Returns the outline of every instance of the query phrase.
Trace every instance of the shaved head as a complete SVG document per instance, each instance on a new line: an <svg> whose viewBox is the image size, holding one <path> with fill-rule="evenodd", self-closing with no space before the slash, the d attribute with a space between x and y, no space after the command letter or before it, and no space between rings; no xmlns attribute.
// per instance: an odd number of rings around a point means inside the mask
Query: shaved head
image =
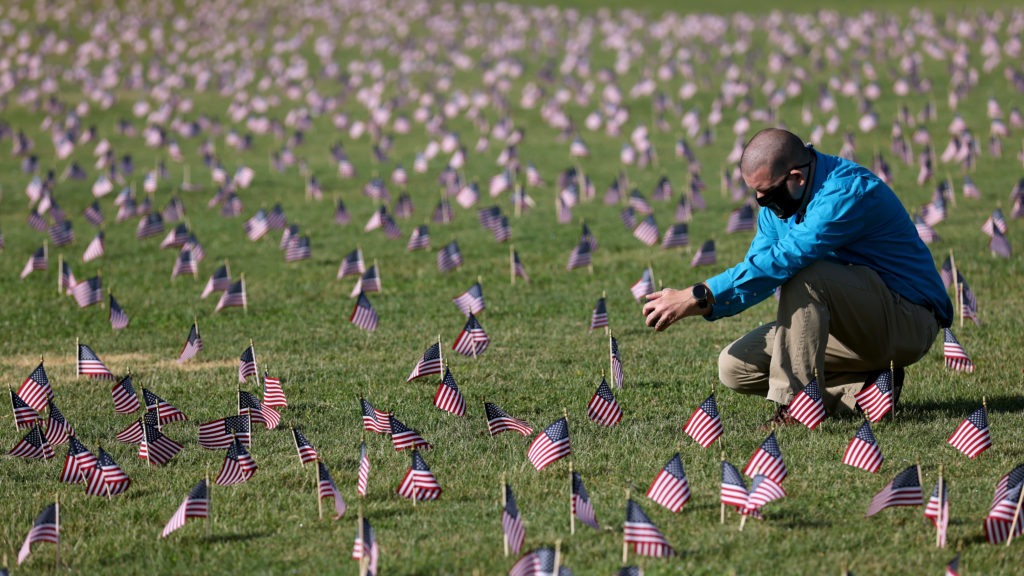
<svg viewBox="0 0 1024 576"><path fill-rule="evenodd" d="M751 176L761 170L767 168L770 179L778 179L794 166L808 161L811 153L799 137L788 131L776 128L769 128L757 132L748 142L744 148L740 163L741 174L745 177Z"/></svg>

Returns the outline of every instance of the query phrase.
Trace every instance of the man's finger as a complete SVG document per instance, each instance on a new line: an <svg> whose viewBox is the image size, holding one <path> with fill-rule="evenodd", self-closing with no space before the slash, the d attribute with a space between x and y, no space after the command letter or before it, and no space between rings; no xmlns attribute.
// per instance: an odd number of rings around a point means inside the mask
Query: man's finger
<svg viewBox="0 0 1024 576"><path fill-rule="evenodd" d="M655 292L648 294L645 296L648 302L655 300L663 296L663 290L660 290Z"/></svg>

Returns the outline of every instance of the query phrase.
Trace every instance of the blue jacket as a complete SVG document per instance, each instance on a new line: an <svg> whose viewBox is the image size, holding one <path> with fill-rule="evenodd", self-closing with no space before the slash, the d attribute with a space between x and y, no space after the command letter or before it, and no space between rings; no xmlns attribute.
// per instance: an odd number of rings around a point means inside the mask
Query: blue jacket
<svg viewBox="0 0 1024 576"><path fill-rule="evenodd" d="M931 308L943 326L949 326L953 318L953 308L928 248L918 236L916 229L901 203L892 190L869 170L853 162L815 151L817 158L810 197L803 214L799 213L787 220L781 220L769 210L759 210L757 231L746 255L740 263L705 282L716 299L713 308L707 318L711 320L734 315L760 302L799 271L819 260L824 259L844 264L862 265L872 268L892 291L912 302Z"/></svg>

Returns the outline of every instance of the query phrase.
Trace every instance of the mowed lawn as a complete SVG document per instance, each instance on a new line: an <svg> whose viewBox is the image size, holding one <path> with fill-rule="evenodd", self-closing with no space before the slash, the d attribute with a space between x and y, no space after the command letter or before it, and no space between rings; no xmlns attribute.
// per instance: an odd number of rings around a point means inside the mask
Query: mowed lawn
<svg viewBox="0 0 1024 576"><path fill-rule="evenodd" d="M1011 53L1021 34L1022 13L878 6L874 19L844 9L842 17L800 5L791 19L750 5L751 18L674 15L652 2L651 13L461 4L457 7L411 1L376 4L244 3L64 6L41 16L32 2L0 8L0 228L5 246L0 253L0 375L15 391L42 359L61 410L87 448L107 450L132 478L131 489L108 500L58 481L67 445L48 461L0 457L0 551L12 573L358 573L351 555L359 508L376 530L382 574L504 574L517 560L502 554L501 478L513 488L527 530L523 552L559 543L562 562L577 574L614 574L621 566L626 498L634 498L679 554L672 559L628 557L647 574L939 573L960 549L962 574L1014 574L1024 559L1020 546L986 544L982 526L997 480L1024 460L1021 231L1009 194L1024 172L1019 155L1024 128L1008 126L1011 109L1020 102L1020 59ZM842 464L843 450L862 422L859 417L830 418L814 431L797 426L778 431L789 493L739 530L740 516L730 508L720 524L720 460L742 467L766 436L757 426L772 415L773 405L716 388L719 349L774 316L773 300L718 323L692 319L657 334L647 328L629 288L650 265L657 286L684 287L724 270L743 256L753 232L725 233L729 213L741 205L721 183L737 141L767 125L785 125L834 155L852 134L856 159L869 167L878 152L891 164L895 189L911 214L930 201L939 180L952 181L955 197L931 247L938 267L949 253L978 297L980 324L955 322L953 330L978 369L970 375L944 367L941 333L930 353L909 371L896 416L872 426L886 460L876 475ZM289 403L276 430L256 429L250 451L260 469L244 485L211 488L211 524L196 519L161 541L159 533L197 480L219 472L225 454L198 446L198 424L235 414L237 389L263 394L259 383L238 383L239 356L252 341L260 369L280 378ZM150 466L114 436L140 415L114 414L109 381L76 378L76 340L91 347L112 372L160 395L189 417L162 430L185 449L165 467ZM161 162L168 172L150 198L157 211L177 196L206 254L195 277L170 277L177 251L158 248L163 235L137 241L138 216L116 224L114 198L127 186L142 203L145 174ZM704 183L707 208L693 212L687 249L642 245L619 220L626 199L609 206L601 200L616 177L650 200L661 176L672 182L672 200L650 202L662 234L674 220L676 202L691 189L691 169ZM537 472L525 456L532 437L487 434L485 400L528 422L538 432L567 413L574 470L581 473L602 529L570 524L570 458ZM439 500L414 504L395 492L412 459L385 436L362 431L360 397L419 431L435 448L421 452L444 491ZM900 471L919 462L926 500L942 469L952 505L947 548L939 549L922 507L892 508L865 519L869 500ZM974 167L935 160L933 177L919 186L916 142L909 166L891 152L891 128L898 120L907 138L926 129L937 157L945 150L953 117L963 118L980 147ZM523 131L518 160L535 166L545 183L525 188L536 206L517 216L507 190L493 199L488 188L506 144L492 129L503 120ZM608 335L588 328L593 307L603 293L622 358L625 387L613 390L625 416L611 429L587 421L587 404L610 367ZM465 209L450 197L455 217L447 224L430 220L445 189L437 180L453 153L440 152L417 174L414 159L447 133L466 149L462 181L480 186L477 205ZM73 222L75 241L59 249L25 222L32 206L24 191L50 169L56 173L53 197ZM343 257L356 248L381 271L383 292L367 294L380 319L372 334L350 324L354 278L335 279ZM433 406L438 377L405 382L420 356L437 339L468 406L460 418ZM278 230L255 242L245 238L244 220L277 204L312 244L311 259L285 263ZM343 519L318 518L316 467L300 465L290 429L300 427L332 474L349 507ZM393 200L406 191L415 206L398 239L362 229L379 205L362 191L373 178L383 179ZM491 346L476 359L450 349L467 320L451 301L479 280L487 309L478 315ZM206 144L229 175L245 166L256 172L251 186L238 191L242 215L227 218L208 203L218 189L200 151ZM644 497L650 482L679 451L693 497L675 514ZM945 439L985 399L993 447L973 460L958 452ZM57 497L60 501L60 568L50 544L37 543L21 568L14 560L36 515ZM714 389L725 433L705 450L681 431L688 416ZM225 261L236 281L244 274L249 306L215 311L218 295L199 298L207 279ZM597 198L579 202L565 225L556 220L559 174L572 167L592 180ZM130 154L134 170L105 197L94 199L97 141L108 140L118 166ZM57 289L60 257L79 280L101 276L105 303L82 309ZM996 207L1007 215L1012 258L993 257L981 226ZM622 164L620 153L640 125L647 129L657 160L645 167ZM84 264L81 255L97 231L81 214L95 199L105 214L106 255ZM477 209L497 204L510 221L511 239L501 244L478 223ZM598 242L591 269L565 270L585 222ZM999 104L1009 131L996 158L989 147L989 99ZM181 146L182 162L143 140L147 126L158 126ZM0 412L0 446L6 452L24 436L7 408ZM455 239L465 262L455 272L438 272L437 251ZM967 90L950 106L958 45L967 50ZM355 493L359 446L365 441L372 466L366 498ZM70 156L57 158L54 126L70 127L81 121ZM205 346L194 360L175 362L195 320ZM28 174L14 144L19 131L32 141L39 168ZM691 268L693 252L709 238L717 245L717 264ZM108 288L132 320L117 332L108 321ZM26 262L47 241L48 269L18 278ZM407 252L408 234L426 223L432 248ZM517 250L530 281L510 281L510 246ZM378 138L352 127L388 109ZM350 179L340 176L332 148L339 145L356 171ZM898 96L895 82L914 76L931 84ZM988 67L985 26L1005 51ZM866 132L857 125L869 100L878 127ZM680 138L693 148L699 168L675 153ZM577 133L590 149L585 159L569 155ZM982 191L979 199L962 196L965 173ZM616 135L605 129L617 109L628 113ZM352 215L347 226L334 222L338 199ZM688 112L711 137L687 134ZM319 201L306 194L310 175L323 187ZM73 161L87 172L82 180L63 177ZM391 181L398 165L409 173L406 187ZM613 85L622 96L617 107L603 106ZM290 153L295 162L277 170L273 156ZM596 131L584 122L595 110L604 114ZM862 96L872 78L880 90L877 100ZM835 110L821 110L822 90L835 99ZM374 156L382 137L392 144L384 159ZM149 115L169 102L177 107L164 118ZM411 121L408 134L394 128L399 116ZM658 92L670 101L664 113L655 108ZM194 121L200 133L184 136L182 126ZM95 139L81 143L81 133L94 125ZM231 145L249 133L250 148ZM772 95L793 89L771 108ZM421 107L436 123L417 120ZM648 78L656 88L632 90Z"/></svg>

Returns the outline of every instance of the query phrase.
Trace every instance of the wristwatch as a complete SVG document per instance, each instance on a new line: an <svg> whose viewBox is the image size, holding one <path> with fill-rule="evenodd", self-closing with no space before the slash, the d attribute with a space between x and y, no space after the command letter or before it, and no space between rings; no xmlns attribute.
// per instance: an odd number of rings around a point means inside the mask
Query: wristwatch
<svg viewBox="0 0 1024 576"><path fill-rule="evenodd" d="M709 290L706 285L699 283L692 286L692 296L697 302L699 308L704 309L708 308L709 300Z"/></svg>

